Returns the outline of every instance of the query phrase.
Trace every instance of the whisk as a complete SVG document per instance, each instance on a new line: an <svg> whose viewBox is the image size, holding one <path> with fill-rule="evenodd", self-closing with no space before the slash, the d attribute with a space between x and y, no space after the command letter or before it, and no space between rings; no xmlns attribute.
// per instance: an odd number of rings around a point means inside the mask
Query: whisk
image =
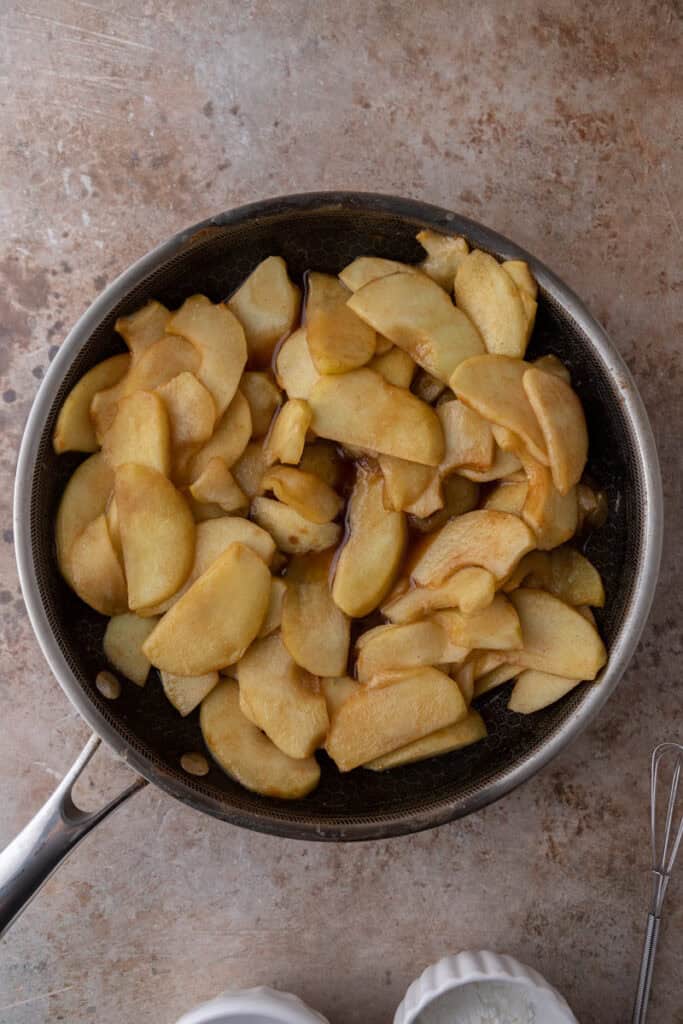
<svg viewBox="0 0 683 1024"><path fill-rule="evenodd" d="M683 745L667 742L659 745L653 750L651 761L650 797L651 805L652 879L652 894L632 1020L632 1024L644 1024L646 1018L662 912L667 889L676 857L683 838L683 814L676 820L678 788L683 768ZM670 764L672 772L662 834L658 825L658 786L665 787L664 773L669 771Z"/></svg>

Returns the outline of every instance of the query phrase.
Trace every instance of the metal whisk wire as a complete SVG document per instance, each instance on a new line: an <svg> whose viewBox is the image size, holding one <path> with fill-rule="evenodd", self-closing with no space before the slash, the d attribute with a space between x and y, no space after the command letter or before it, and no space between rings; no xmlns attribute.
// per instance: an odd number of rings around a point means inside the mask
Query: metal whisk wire
<svg viewBox="0 0 683 1024"><path fill-rule="evenodd" d="M679 785L683 768L683 745L676 743L669 742L658 745L653 751L651 761L650 790L650 810L652 861L652 894L637 990L632 1020L632 1024L645 1024L661 918L666 893L676 858L683 839L683 814L675 822ZM664 783L660 776L664 760L673 759L673 769L664 819L663 833L660 838L658 826L658 787Z"/></svg>

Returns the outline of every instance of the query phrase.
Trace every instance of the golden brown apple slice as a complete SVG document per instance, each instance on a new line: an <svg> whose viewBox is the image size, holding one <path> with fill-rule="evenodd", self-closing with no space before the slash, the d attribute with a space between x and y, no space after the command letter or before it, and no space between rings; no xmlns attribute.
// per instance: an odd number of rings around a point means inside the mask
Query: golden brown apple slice
<svg viewBox="0 0 683 1024"><path fill-rule="evenodd" d="M239 707L239 691L237 682L226 680L220 682L202 702L200 713L200 724L204 740L212 757L225 772L249 790L268 796L283 799L301 799L316 787L320 777L320 770L315 758L293 759L284 754L267 738L263 732L246 718Z"/></svg>
<svg viewBox="0 0 683 1024"><path fill-rule="evenodd" d="M252 501L251 513L255 521L271 535L279 549L288 554L298 554L323 551L337 544L341 536L341 528L337 523L316 524L304 518L294 509L276 500L264 497L257 497Z"/></svg>
<svg viewBox="0 0 683 1024"><path fill-rule="evenodd" d="M272 578L268 608L262 625L258 635L258 639L262 639L269 636L281 627L284 598L287 588L285 580L278 577Z"/></svg>
<svg viewBox="0 0 683 1024"><path fill-rule="evenodd" d="M435 611L455 607L467 615L482 611L490 605L495 595L496 580L488 570L476 567L468 567L459 570L438 587L411 587L382 604L382 612L391 622L400 623L415 621Z"/></svg>
<svg viewBox="0 0 683 1024"><path fill-rule="evenodd" d="M515 659L522 666L576 679L593 679L606 661L605 647L594 626L573 608L544 591L521 588L508 595L518 613L521 625L524 647L522 651L515 655Z"/></svg>
<svg viewBox="0 0 683 1024"><path fill-rule="evenodd" d="M229 546L162 618L144 644L144 651L156 667L177 675L201 675L232 664L239 659L260 630L268 607L271 579L268 569L262 559L244 544L234 543Z"/></svg>
<svg viewBox="0 0 683 1024"><path fill-rule="evenodd" d="M502 589L507 593L525 584L529 587L545 589L549 590L551 582L551 570L550 557L547 552L535 550L526 554L520 561L503 585Z"/></svg>
<svg viewBox="0 0 683 1024"><path fill-rule="evenodd" d="M526 670L520 674L513 688L507 706L509 710L523 714L531 714L554 703L577 686L581 680L567 678L536 670Z"/></svg>
<svg viewBox="0 0 683 1024"><path fill-rule="evenodd" d="M521 482L501 482L486 496L483 508L511 513L520 516L526 499L528 485L526 481Z"/></svg>
<svg viewBox="0 0 683 1024"><path fill-rule="evenodd" d="M94 395L103 390L111 388L118 384L127 372L130 364L130 355L122 354L100 362L85 374L72 389L60 409L53 435L53 450L58 454L68 451L95 452L99 446L90 415L90 406Z"/></svg>
<svg viewBox="0 0 683 1024"><path fill-rule="evenodd" d="M173 316L167 325L167 333L175 335L180 335L193 344L200 354L200 364L195 374L213 396L217 417L222 416L234 397L247 360L247 347L244 331L238 319L224 303L213 304L205 295L195 295L186 300Z"/></svg>
<svg viewBox="0 0 683 1024"><path fill-rule="evenodd" d="M339 608L332 599L329 586L329 577L333 553L328 551L321 554L310 554L293 559L290 563L287 576L287 588L283 602L281 630L282 639L287 649L298 665L317 676L340 676L346 671L350 638L350 619Z"/></svg>
<svg viewBox="0 0 683 1024"><path fill-rule="evenodd" d="M433 533L447 522L452 517L461 515L476 508L479 500L479 488L477 484L466 479L459 475L452 475L442 481L442 491L444 503L443 508L424 518L411 516L409 521L411 527L420 533L426 534Z"/></svg>
<svg viewBox="0 0 683 1024"><path fill-rule="evenodd" d="M509 681L520 674L522 670L520 666L506 662L485 673L475 680L472 700L476 700L485 694Z"/></svg>
<svg viewBox="0 0 683 1024"><path fill-rule="evenodd" d="M521 359L513 358L503 355L488 354L469 359L460 364L452 376L450 386L460 400L491 422L506 427L521 438L531 454L545 465L550 463L543 435L535 414L523 386L523 378L528 369L528 364Z"/></svg>
<svg viewBox="0 0 683 1024"><path fill-rule="evenodd" d="M428 485L416 500L406 506L404 511L413 517L424 519L444 508L444 497L441 476L435 468L431 473Z"/></svg>
<svg viewBox="0 0 683 1024"><path fill-rule="evenodd" d="M337 449L332 443L320 440L306 445L299 464L299 469L313 474L334 490L339 489L344 482L346 475L346 466Z"/></svg>
<svg viewBox="0 0 683 1024"><path fill-rule="evenodd" d="M424 517L443 507L443 498L441 492L439 473L434 468L387 455L380 455L378 460L384 481L384 505L388 510L413 512ZM429 492L427 502L423 504L421 510L416 512L414 507L426 492ZM434 490L434 480L437 486Z"/></svg>
<svg viewBox="0 0 683 1024"><path fill-rule="evenodd" d="M307 758L324 742L329 723L326 702L317 681L295 663L279 636L275 636L254 642L238 664L237 673L240 690L240 707L245 700L248 704L250 717L278 748L292 758Z"/></svg>
<svg viewBox="0 0 683 1024"><path fill-rule="evenodd" d="M261 372L245 372L242 376L240 383L240 389L249 404L252 424L252 437L257 439L265 436L269 429L273 418L282 401L282 392L267 373Z"/></svg>
<svg viewBox="0 0 683 1024"><path fill-rule="evenodd" d="M365 368L347 373L323 377L316 383L309 397L309 404L312 411L312 428L320 436L349 445L364 448L427 465L437 466L443 454L443 435L438 418L433 410L405 389L392 386L378 373Z"/></svg>
<svg viewBox="0 0 683 1024"><path fill-rule="evenodd" d="M187 446L201 445L208 441L213 432L216 419L216 411L213 399L209 391L197 379L193 374L186 371L179 374L157 388L156 392L162 399L169 417L171 436L173 450Z"/></svg>
<svg viewBox="0 0 683 1024"><path fill-rule="evenodd" d="M445 440L445 451L440 467L441 475L447 475L462 467L483 471L491 467L494 455L494 438L489 423L476 412L457 400L444 402L437 407L436 411L441 423Z"/></svg>
<svg viewBox="0 0 683 1024"><path fill-rule="evenodd" d="M320 681L321 689L326 701L329 719L331 721L338 710L351 696L359 691L360 685L357 681L347 676L339 677L323 677Z"/></svg>
<svg viewBox="0 0 683 1024"><path fill-rule="evenodd" d="M344 373L364 365L371 359L375 352L375 330L356 315L347 305L347 300L352 293L341 281L330 275L314 272L307 274L306 321L307 339L311 357L317 371L322 374Z"/></svg>
<svg viewBox="0 0 683 1024"><path fill-rule="evenodd" d="M400 748L364 764L364 768L378 772L418 762L426 759L455 751L486 738L487 730L483 719L477 711L470 710L465 718L455 724L445 727Z"/></svg>
<svg viewBox="0 0 683 1024"><path fill-rule="evenodd" d="M103 452L113 469L126 463L134 462L139 465L148 466L167 477L171 471L171 445L169 420L164 403L157 393L138 391L119 400L114 422L105 435L103 441Z"/></svg>
<svg viewBox="0 0 683 1024"><path fill-rule="evenodd" d="M286 393L289 399L300 399L307 400L314 385L320 376L312 360L308 344L306 328L301 326L287 338L278 350L275 365L276 376L280 386Z"/></svg>
<svg viewBox="0 0 683 1024"><path fill-rule="evenodd" d="M160 675L164 692L170 702L183 718L188 716L216 686L219 680L219 675L216 671L197 676L182 676L162 671Z"/></svg>
<svg viewBox="0 0 683 1024"><path fill-rule="evenodd" d="M587 461L588 447L588 431L581 403L572 388L557 375L545 373L540 369L530 368L523 374L523 386L541 429L549 457L554 486L561 495L566 495L580 480Z"/></svg>
<svg viewBox="0 0 683 1024"><path fill-rule="evenodd" d="M497 445L494 450L493 460L488 469L479 470L464 466L459 467L456 472L460 475L476 483L486 483L509 478L511 474L521 470L521 462L518 456L512 451L505 451Z"/></svg>
<svg viewBox="0 0 683 1024"><path fill-rule="evenodd" d="M414 581L421 586L436 586L442 583L458 569L471 565L487 568L498 581L505 579L512 571L522 556L535 547L535 539L529 527L516 516L507 513L490 510L476 510L452 519L432 537L426 539L418 553L411 574Z"/></svg>
<svg viewBox="0 0 683 1024"><path fill-rule="evenodd" d="M450 641L457 646L485 650L515 650L522 647L522 636L519 619L515 609L503 595L497 593L490 605L481 611L467 614L455 609L436 612L432 620L442 627Z"/></svg>
<svg viewBox="0 0 683 1024"><path fill-rule="evenodd" d="M230 404L218 422L211 437L190 460L188 468L188 480L192 481L198 478L213 458L220 457L224 462L227 468L231 468L244 451L250 439L252 426L249 405L239 389L235 394Z"/></svg>
<svg viewBox="0 0 683 1024"><path fill-rule="evenodd" d="M397 346L392 346L384 353L378 354L368 363L368 368L382 375L387 382L397 387L410 388L416 368L416 364L409 354Z"/></svg>
<svg viewBox="0 0 683 1024"><path fill-rule="evenodd" d="M350 616L360 617L368 614L377 607L394 582L404 553L407 540L405 517L402 513L386 511L383 500L383 477L375 468L359 465L347 512L347 537L336 562L332 592L333 601Z"/></svg>
<svg viewBox="0 0 683 1024"><path fill-rule="evenodd" d="M231 467L231 472L240 487L251 501L260 491L261 480L266 468L262 442L251 442L245 449L242 454Z"/></svg>
<svg viewBox="0 0 683 1024"><path fill-rule="evenodd" d="M411 265L388 259L377 257L362 256L357 258L340 272L339 277L347 288L352 292L356 292L371 281L397 273L419 273L417 269Z"/></svg>
<svg viewBox="0 0 683 1024"><path fill-rule="evenodd" d="M462 361L485 351L483 342L478 331L463 311L454 306L448 294L426 275L399 273L372 281L359 290L349 299L348 304L353 311L378 331L404 350L421 366L436 378L448 383L455 369Z"/></svg>
<svg viewBox="0 0 683 1024"><path fill-rule="evenodd" d="M208 463L200 475L189 488L190 493L196 501L204 503L215 503L226 512L235 512L248 509L249 499L239 486L221 457L213 457Z"/></svg>
<svg viewBox="0 0 683 1024"><path fill-rule="evenodd" d="M544 372L556 375L563 380L569 385L571 384L571 377L570 372L557 356L551 354L547 354L533 361L533 367Z"/></svg>
<svg viewBox="0 0 683 1024"><path fill-rule="evenodd" d="M568 547L559 547L549 555L550 575L549 590L566 603L575 606L587 605L594 607L603 607L605 602L605 592L599 572L588 559L575 549Z"/></svg>
<svg viewBox="0 0 683 1024"><path fill-rule="evenodd" d="M294 509L306 519L318 524L329 523L338 515L343 507L343 501L332 488L317 476L294 467L281 465L272 467L263 474L260 487L263 492L272 491L277 499Z"/></svg>
<svg viewBox="0 0 683 1024"><path fill-rule="evenodd" d="M127 610L127 601L126 582L123 571L110 538L105 514L101 514L86 526L72 544L67 556L69 567L69 581L80 598L97 611L105 615L115 615Z"/></svg>
<svg viewBox="0 0 683 1024"><path fill-rule="evenodd" d="M439 664L445 662L444 651L446 644L446 638L442 629L438 623L431 621L425 621L396 625L382 625L365 632L358 638L356 670L358 679L363 682L398 671Z"/></svg>
<svg viewBox="0 0 683 1024"><path fill-rule="evenodd" d="M455 275L459 267L469 252L468 242L463 237L445 235L426 229L419 232L415 237L428 254L420 264L420 269L439 285L448 293L452 292Z"/></svg>
<svg viewBox="0 0 683 1024"><path fill-rule="evenodd" d="M244 328L249 356L250 364L264 367L268 365L278 342L290 332L299 315L301 295L300 290L289 278L285 261L280 257L271 256L263 260L250 274L229 300L228 305Z"/></svg>
<svg viewBox="0 0 683 1024"><path fill-rule="evenodd" d="M505 271L494 257L479 250L473 250L459 265L455 278L454 286L457 305L466 313L479 332L489 353L521 358L524 354L528 337L528 322L518 287L510 274Z"/></svg>
<svg viewBox="0 0 683 1024"><path fill-rule="evenodd" d="M191 513L184 499L171 483L159 472L149 467L128 463L117 468L115 476L115 494L128 591L128 604L132 611L155 605L171 596L183 583L191 570L195 544L195 528Z"/></svg>
<svg viewBox="0 0 683 1024"><path fill-rule="evenodd" d="M115 325L115 330L125 341L134 359L137 360L143 352L162 338L166 332L166 327L172 315L168 309L156 300L152 300L129 316L117 318Z"/></svg>
<svg viewBox="0 0 683 1024"><path fill-rule="evenodd" d="M527 492L522 511L522 517L531 528L536 536L536 546L542 550L549 550L558 546L571 538L576 531L578 523L578 508L576 488L573 488L563 496L555 489L550 470L522 451L521 456L528 482Z"/></svg>
<svg viewBox="0 0 683 1024"><path fill-rule="evenodd" d="M103 642L103 651L108 661L129 680L141 687L145 685L151 664L149 660L142 650L142 645L156 625L156 618L143 618L133 613L125 613L111 617L105 631Z"/></svg>
<svg viewBox="0 0 683 1024"><path fill-rule="evenodd" d="M410 671L380 686L360 688L358 692L345 701L333 716L326 743L326 750L343 773L465 718L467 714L467 708L457 684L444 673L434 668L424 668Z"/></svg>
<svg viewBox="0 0 683 1024"><path fill-rule="evenodd" d="M272 426L269 434L264 444L264 457L267 465L272 465L276 462L297 465L302 456L308 430L312 421L312 410L306 401L299 399L290 399L281 408Z"/></svg>
<svg viewBox="0 0 683 1024"><path fill-rule="evenodd" d="M74 542L87 525L99 516L105 510L114 486L114 473L102 453L98 452L83 461L75 470L67 483L58 508L55 524L55 540L58 564L61 572L67 581L73 585L68 559L69 552Z"/></svg>
<svg viewBox="0 0 683 1024"><path fill-rule="evenodd" d="M536 300L538 293L538 285L529 268L528 263L522 260L510 260L502 262L501 266L515 282L520 292L524 292L531 299Z"/></svg>

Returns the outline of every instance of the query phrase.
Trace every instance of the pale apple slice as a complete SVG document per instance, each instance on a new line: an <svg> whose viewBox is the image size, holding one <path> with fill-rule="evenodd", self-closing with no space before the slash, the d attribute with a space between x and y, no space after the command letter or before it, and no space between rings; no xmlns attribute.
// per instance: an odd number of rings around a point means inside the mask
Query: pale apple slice
<svg viewBox="0 0 683 1024"><path fill-rule="evenodd" d="M239 662L237 668L240 693L240 707L246 701L249 708L249 716L279 749L292 758L308 758L324 742L329 723L326 702L317 680L299 667L292 658L279 636L255 641Z"/></svg>
<svg viewBox="0 0 683 1024"><path fill-rule="evenodd" d="M435 404L439 398L446 390L446 384L429 373L424 370L420 370L412 384L412 391L418 397L429 404Z"/></svg>
<svg viewBox="0 0 683 1024"><path fill-rule="evenodd" d="M463 465L455 471L460 475L476 483L483 483L492 482L508 478L513 474L521 470L522 463L517 455L511 451L505 451L496 445L494 449L493 461L487 470L477 470Z"/></svg>
<svg viewBox="0 0 683 1024"><path fill-rule="evenodd" d="M147 304L128 316L118 318L115 323L115 330L125 341L134 359L137 360L141 354L163 337L172 314L164 305L155 300L150 300Z"/></svg>
<svg viewBox="0 0 683 1024"><path fill-rule="evenodd" d="M304 518L294 509L276 500L265 497L257 497L252 500L251 511L253 519L271 535L279 549L288 554L297 554L323 551L337 544L341 536L342 529L337 523L316 524Z"/></svg>
<svg viewBox="0 0 683 1024"><path fill-rule="evenodd" d="M522 482L501 482L489 493L484 501L483 508L506 512L520 516L526 499L528 484L526 480Z"/></svg>
<svg viewBox="0 0 683 1024"><path fill-rule="evenodd" d="M113 492L112 492L107 503L105 510L105 514L108 528L111 540L118 559L123 565L123 556L120 533L118 510Z"/></svg>
<svg viewBox="0 0 683 1024"><path fill-rule="evenodd" d="M481 611L467 614L456 609L452 609L436 612L431 619L441 626L450 641L457 646L483 650L516 650L522 648L522 636L519 618L514 607L502 594L496 594L490 605Z"/></svg>
<svg viewBox="0 0 683 1024"><path fill-rule="evenodd" d="M307 400L314 385L320 376L312 360L308 344L306 328L301 326L285 340L278 350L275 362L275 372L279 385L286 392L288 399L300 399Z"/></svg>
<svg viewBox="0 0 683 1024"><path fill-rule="evenodd" d="M161 619L145 643L143 650L157 668L179 675L201 675L235 663L257 635L265 617L269 601L271 578L267 567L261 558L243 544L235 543L230 545Z"/></svg>
<svg viewBox="0 0 683 1024"><path fill-rule="evenodd" d="M588 451L588 431L582 406L577 396L570 386L557 375L545 373L540 369L530 368L523 375L523 387L540 426L549 457L553 483L560 494L565 495L579 482L586 464Z"/></svg>
<svg viewBox="0 0 683 1024"><path fill-rule="evenodd" d="M71 390L60 409L53 435L53 450L58 454L68 451L95 452L99 445L90 416L90 406L94 395L103 390L116 386L128 371L131 362L129 354L122 354L100 362L85 374Z"/></svg>
<svg viewBox="0 0 683 1024"><path fill-rule="evenodd" d="M524 644L523 650L515 654L515 660L524 667L576 679L594 679L607 657L605 647L594 626L577 611L552 595L540 590L520 588L511 593L509 597L519 616Z"/></svg>
<svg viewBox="0 0 683 1024"><path fill-rule="evenodd" d="M309 397L309 404L312 411L312 428L318 435L348 445L357 446L427 465L437 466L443 454L444 442L440 423L434 411L405 389L395 387L374 371L364 368L347 373L323 377L316 383Z"/></svg>
<svg viewBox="0 0 683 1024"><path fill-rule="evenodd" d="M125 463L134 463L151 468L165 476L169 476L171 465L171 440L169 419L164 402L155 392L138 391L119 400L115 420L103 438L103 453L114 470Z"/></svg>
<svg viewBox="0 0 683 1024"><path fill-rule="evenodd" d="M342 772L348 771L465 718L467 714L467 707L456 683L444 673L434 668L424 668L410 671L379 686L362 688L343 703L333 716L326 743L326 750Z"/></svg>
<svg viewBox="0 0 683 1024"><path fill-rule="evenodd" d="M522 670L520 666L506 662L478 677L474 682L473 700L476 700L490 691L499 687L519 675Z"/></svg>
<svg viewBox="0 0 683 1024"><path fill-rule="evenodd" d="M336 447L330 442L319 440L313 443L306 444L301 458L298 465L300 470L313 474L334 490L339 489L345 481L347 466L342 459Z"/></svg>
<svg viewBox="0 0 683 1024"><path fill-rule="evenodd" d="M356 673L359 680L365 682L397 671L445 663L444 651L446 644L446 638L440 625L432 620L398 625L381 625L365 632L357 639L357 652Z"/></svg>
<svg viewBox="0 0 683 1024"><path fill-rule="evenodd" d="M413 622L428 615L433 612L449 608L457 608L467 616L482 611L490 605L494 598L496 586L496 579L488 570L476 567L468 567L459 570L438 587L409 587L394 597L390 596L381 609L383 614L393 623Z"/></svg>
<svg viewBox="0 0 683 1024"><path fill-rule="evenodd" d="M427 228L417 233L416 238L428 255L419 265L421 270L446 291L452 293L456 271L470 251L467 241L461 236L451 236L438 233Z"/></svg>
<svg viewBox="0 0 683 1024"><path fill-rule="evenodd" d="M338 677L323 677L320 681L321 689L326 701L329 719L331 723L334 716L342 705L353 695L359 691L360 687L359 682L347 676L342 676Z"/></svg>
<svg viewBox="0 0 683 1024"><path fill-rule="evenodd" d="M364 764L364 768L378 772L418 762L430 758L446 754L465 747L486 738L487 730L483 719L477 711L470 710L465 718L455 724L445 727L389 753Z"/></svg>
<svg viewBox="0 0 683 1024"><path fill-rule="evenodd" d="M227 468L231 468L244 451L250 439L252 427L251 416L249 406L241 391L237 390L232 400L217 424L211 437L190 460L188 468L188 480L192 481L198 478L213 458L220 457L224 462Z"/></svg>
<svg viewBox="0 0 683 1024"><path fill-rule="evenodd" d="M210 392L193 374L186 371L179 374L157 388L156 392L162 399L169 417L172 448L177 449L206 443L212 435L216 420L216 408Z"/></svg>
<svg viewBox="0 0 683 1024"><path fill-rule="evenodd" d="M554 486L550 470L522 451L521 456L528 482L527 492L522 511L522 517L535 534L537 547L542 550L549 550L562 544L573 536L578 526L578 505L575 487L571 488L565 495L561 495Z"/></svg>
<svg viewBox="0 0 683 1024"><path fill-rule="evenodd" d="M572 547L560 547L553 551L549 557L550 571L550 580L548 588L551 592L568 604L575 606L585 605L595 607L603 607L605 603L605 591L599 572L587 558Z"/></svg>
<svg viewBox="0 0 683 1024"><path fill-rule="evenodd" d="M240 709L238 683L224 679L202 701L200 712L200 724L203 737L210 754L223 770L247 789L271 797L282 799L301 799L317 786L320 776L320 770L315 758L293 759L284 754L267 738L263 732L246 718Z"/></svg>
<svg viewBox="0 0 683 1024"><path fill-rule="evenodd" d="M581 680L563 677L536 670L526 670L520 674L513 688L507 705L508 710L523 714L530 714L542 709L554 703L577 686Z"/></svg>
<svg viewBox="0 0 683 1024"><path fill-rule="evenodd" d="M444 508L444 499L442 481L439 471L433 468L427 486L417 499L406 506L404 511L412 517L424 519Z"/></svg>
<svg viewBox="0 0 683 1024"><path fill-rule="evenodd" d="M184 582L191 570L195 544L195 526L187 503L171 483L159 472L149 467L128 463L117 468L115 476L115 495L118 512L123 557L128 587L128 605L133 611L157 604L171 596Z"/></svg>
<svg viewBox="0 0 683 1024"><path fill-rule="evenodd" d="M242 376L240 383L240 389L249 404L252 424L252 438L258 439L263 437L267 434L274 416L282 401L282 393L269 374L262 372L245 372Z"/></svg>
<svg viewBox="0 0 683 1024"><path fill-rule="evenodd" d="M525 584L529 587L550 590L551 582L551 570L550 555L544 551L534 550L524 556L502 586L503 591L510 592Z"/></svg>
<svg viewBox="0 0 683 1024"><path fill-rule="evenodd" d="M426 492L430 491L426 509L414 513L424 517L444 506L441 493L439 473L434 468L388 455L379 455L378 460L384 481L384 505L388 510L414 512L413 507ZM437 485L435 494L433 485L435 480Z"/></svg>
<svg viewBox="0 0 683 1024"><path fill-rule="evenodd" d="M308 430L311 425L313 413L311 408L306 401L299 399L290 399L281 408L272 426L269 434L264 444L264 458L268 466L278 462L294 465L298 464L302 456Z"/></svg>
<svg viewBox="0 0 683 1024"><path fill-rule="evenodd" d="M442 481L442 492L444 503L443 507L429 516L422 518L414 516L409 517L410 526L418 532L424 534L433 533L447 522L450 518L461 515L476 508L479 501L479 486L459 475L452 475Z"/></svg>
<svg viewBox="0 0 683 1024"><path fill-rule="evenodd" d="M186 300L173 316L167 325L167 332L174 335L180 335L193 344L200 354L200 364L195 374L213 396L217 417L221 417L233 399L247 360L247 345L243 328L238 319L224 303L213 304L205 295L195 295Z"/></svg>
<svg viewBox="0 0 683 1024"><path fill-rule="evenodd" d="M544 372L552 374L561 378L566 384L571 385L571 376L569 370L561 361L558 357L552 354L547 354L533 361L533 367Z"/></svg>
<svg viewBox="0 0 683 1024"><path fill-rule="evenodd" d="M538 285L530 270L527 262L522 260L508 260L502 262L501 266L515 282L520 291L525 293L531 299L536 300L538 296Z"/></svg>
<svg viewBox="0 0 683 1024"><path fill-rule="evenodd" d="M523 386L523 379L529 365L521 359L495 354L489 354L468 359L459 365L451 377L450 386L460 400L491 422L506 427L521 438L531 454L545 465L550 463L543 434Z"/></svg>
<svg viewBox="0 0 683 1024"><path fill-rule="evenodd" d="M399 273L369 282L353 295L348 304L353 311L378 331L404 350L421 366L436 378L448 383L455 369L462 361L485 351L480 334L465 313L454 306L448 294L427 276L419 273Z"/></svg>
<svg viewBox="0 0 683 1024"><path fill-rule="evenodd" d="M258 635L258 639L262 639L269 636L280 629L282 620L282 612L287 585L284 579L277 577L272 579L268 608L262 625Z"/></svg>
<svg viewBox="0 0 683 1024"><path fill-rule="evenodd" d="M364 365L371 359L375 352L375 330L356 315L346 304L352 293L341 281L330 275L310 271L306 280L307 288L305 314L308 346L312 360L318 372L322 374L344 373Z"/></svg>
<svg viewBox="0 0 683 1024"><path fill-rule="evenodd" d="M438 586L457 570L469 565L473 565L488 569L498 582L505 579L524 555L535 547L535 539L529 527L515 515L491 510L475 510L452 519L432 537L427 538L418 552L411 574L413 580L421 586Z"/></svg>
<svg viewBox="0 0 683 1024"><path fill-rule="evenodd" d="M85 459L75 470L67 483L58 508L55 523L55 539L57 558L60 570L65 579L72 585L72 578L68 558L69 552L74 542L88 524L105 511L114 485L114 473L102 453L98 452Z"/></svg>
<svg viewBox="0 0 683 1024"><path fill-rule="evenodd" d="M329 551L318 554L311 554L292 559L288 568L287 585L282 611L281 634L285 646L298 665L317 676L338 676L344 673L347 665L350 637L350 619L334 602L330 593L329 580L333 553Z"/></svg>
<svg viewBox="0 0 683 1024"><path fill-rule="evenodd" d="M375 355L367 367L382 375L387 382L397 387L410 388L416 368L416 364L409 354L397 346L392 345L385 353Z"/></svg>
<svg viewBox="0 0 683 1024"><path fill-rule="evenodd" d="M445 440L445 451L440 467L441 475L447 475L462 467L483 471L491 467L494 456L494 438L489 423L475 411L457 400L445 401L437 407L436 411L441 423Z"/></svg>
<svg viewBox="0 0 683 1024"><path fill-rule="evenodd" d="M182 717L186 717L197 707L219 682L219 672L211 672L197 676L182 676L162 671L160 675L164 692L169 701Z"/></svg>
<svg viewBox="0 0 683 1024"><path fill-rule="evenodd" d="M124 613L110 618L103 638L103 651L108 661L130 681L141 687L146 683L151 664L141 647L156 625L156 618L143 618L133 613Z"/></svg>
<svg viewBox="0 0 683 1024"><path fill-rule="evenodd" d="M243 326L248 349L250 364L264 367L268 365L278 342L290 332L299 315L301 291L289 278L285 261L281 257L271 256L259 263L228 301L229 308Z"/></svg>
<svg viewBox="0 0 683 1024"><path fill-rule="evenodd" d="M357 258L340 272L339 277L344 284L351 292L355 292L371 281L397 273L416 273L420 272L414 266L394 260L377 257L362 256Z"/></svg>
<svg viewBox="0 0 683 1024"><path fill-rule="evenodd" d="M237 483L250 500L260 493L260 486L262 477L267 467L262 442L251 442L232 466L231 471Z"/></svg>
<svg viewBox="0 0 683 1024"><path fill-rule="evenodd" d="M479 250L474 250L462 260L455 276L454 288L457 305L466 313L479 332L489 353L505 356L523 357L528 337L528 323L519 290L511 275L507 273L494 257Z"/></svg>
<svg viewBox="0 0 683 1024"><path fill-rule="evenodd" d="M110 537L105 514L102 513L82 530L71 546L67 556L69 568L68 580L79 597L92 608L104 615L115 615L126 611L128 606L125 576Z"/></svg>
<svg viewBox="0 0 683 1024"><path fill-rule="evenodd" d="M267 469L262 478L260 488L262 492L272 491L277 499L295 510L306 519L319 524L328 523L335 519L343 508L344 502L335 491L317 476L294 467L281 465Z"/></svg>
<svg viewBox="0 0 683 1024"><path fill-rule="evenodd" d="M459 665L452 665L449 673L451 677L457 683L468 709L473 699L474 687L474 664L472 660L472 656L470 653Z"/></svg>
<svg viewBox="0 0 683 1024"><path fill-rule="evenodd" d="M246 511L249 504L249 499L239 486L222 458L215 457L210 459L203 471L189 488L190 493L195 500L202 503L215 503L226 512Z"/></svg>

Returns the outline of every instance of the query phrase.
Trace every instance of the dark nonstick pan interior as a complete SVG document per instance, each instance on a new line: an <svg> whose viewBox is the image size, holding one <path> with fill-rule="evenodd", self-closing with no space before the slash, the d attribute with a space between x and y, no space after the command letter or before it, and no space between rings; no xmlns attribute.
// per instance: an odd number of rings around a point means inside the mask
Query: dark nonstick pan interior
<svg viewBox="0 0 683 1024"><path fill-rule="evenodd" d="M101 648L106 619L90 610L71 592L58 573L53 542L54 513L65 482L83 456L54 456L50 440L55 417L66 393L88 368L125 347L113 330L114 320L154 297L174 308L193 292L206 292L214 302L228 296L264 256L283 255L293 277L299 281L308 268L335 273L357 255L370 254L416 262L424 254L413 238L420 226L465 235L472 244L506 258L528 255L498 235L443 210L392 197L328 193L268 201L222 215L174 239L133 267L104 293L70 335L44 383L28 428L36 433L24 462L25 506L18 500L17 517L27 539L22 581L32 599L27 601L36 633L61 684L95 730L148 779L192 806L241 825L287 836L329 839L368 838L414 831L462 815L497 798L541 767L596 711L618 680L642 626L650 600L637 596L641 587L652 589L653 526L656 468L647 422L627 371L598 328L575 298L542 265L532 262L541 285L538 319L529 356L552 352L567 363L587 414L591 440L588 472L609 498L608 524L589 539L586 550L606 581L607 605L596 617L612 657L600 683L581 686L556 705L527 718L506 711L509 686L494 692L480 703L490 732L488 739L465 750L380 775L361 769L342 776L323 754L319 789L300 802L284 803L248 793L214 766L205 778L188 777L178 766L182 753L203 748L196 712L183 721L166 700L155 672L144 689L126 683L121 699L107 703L94 687L95 675L106 665Z"/></svg>

